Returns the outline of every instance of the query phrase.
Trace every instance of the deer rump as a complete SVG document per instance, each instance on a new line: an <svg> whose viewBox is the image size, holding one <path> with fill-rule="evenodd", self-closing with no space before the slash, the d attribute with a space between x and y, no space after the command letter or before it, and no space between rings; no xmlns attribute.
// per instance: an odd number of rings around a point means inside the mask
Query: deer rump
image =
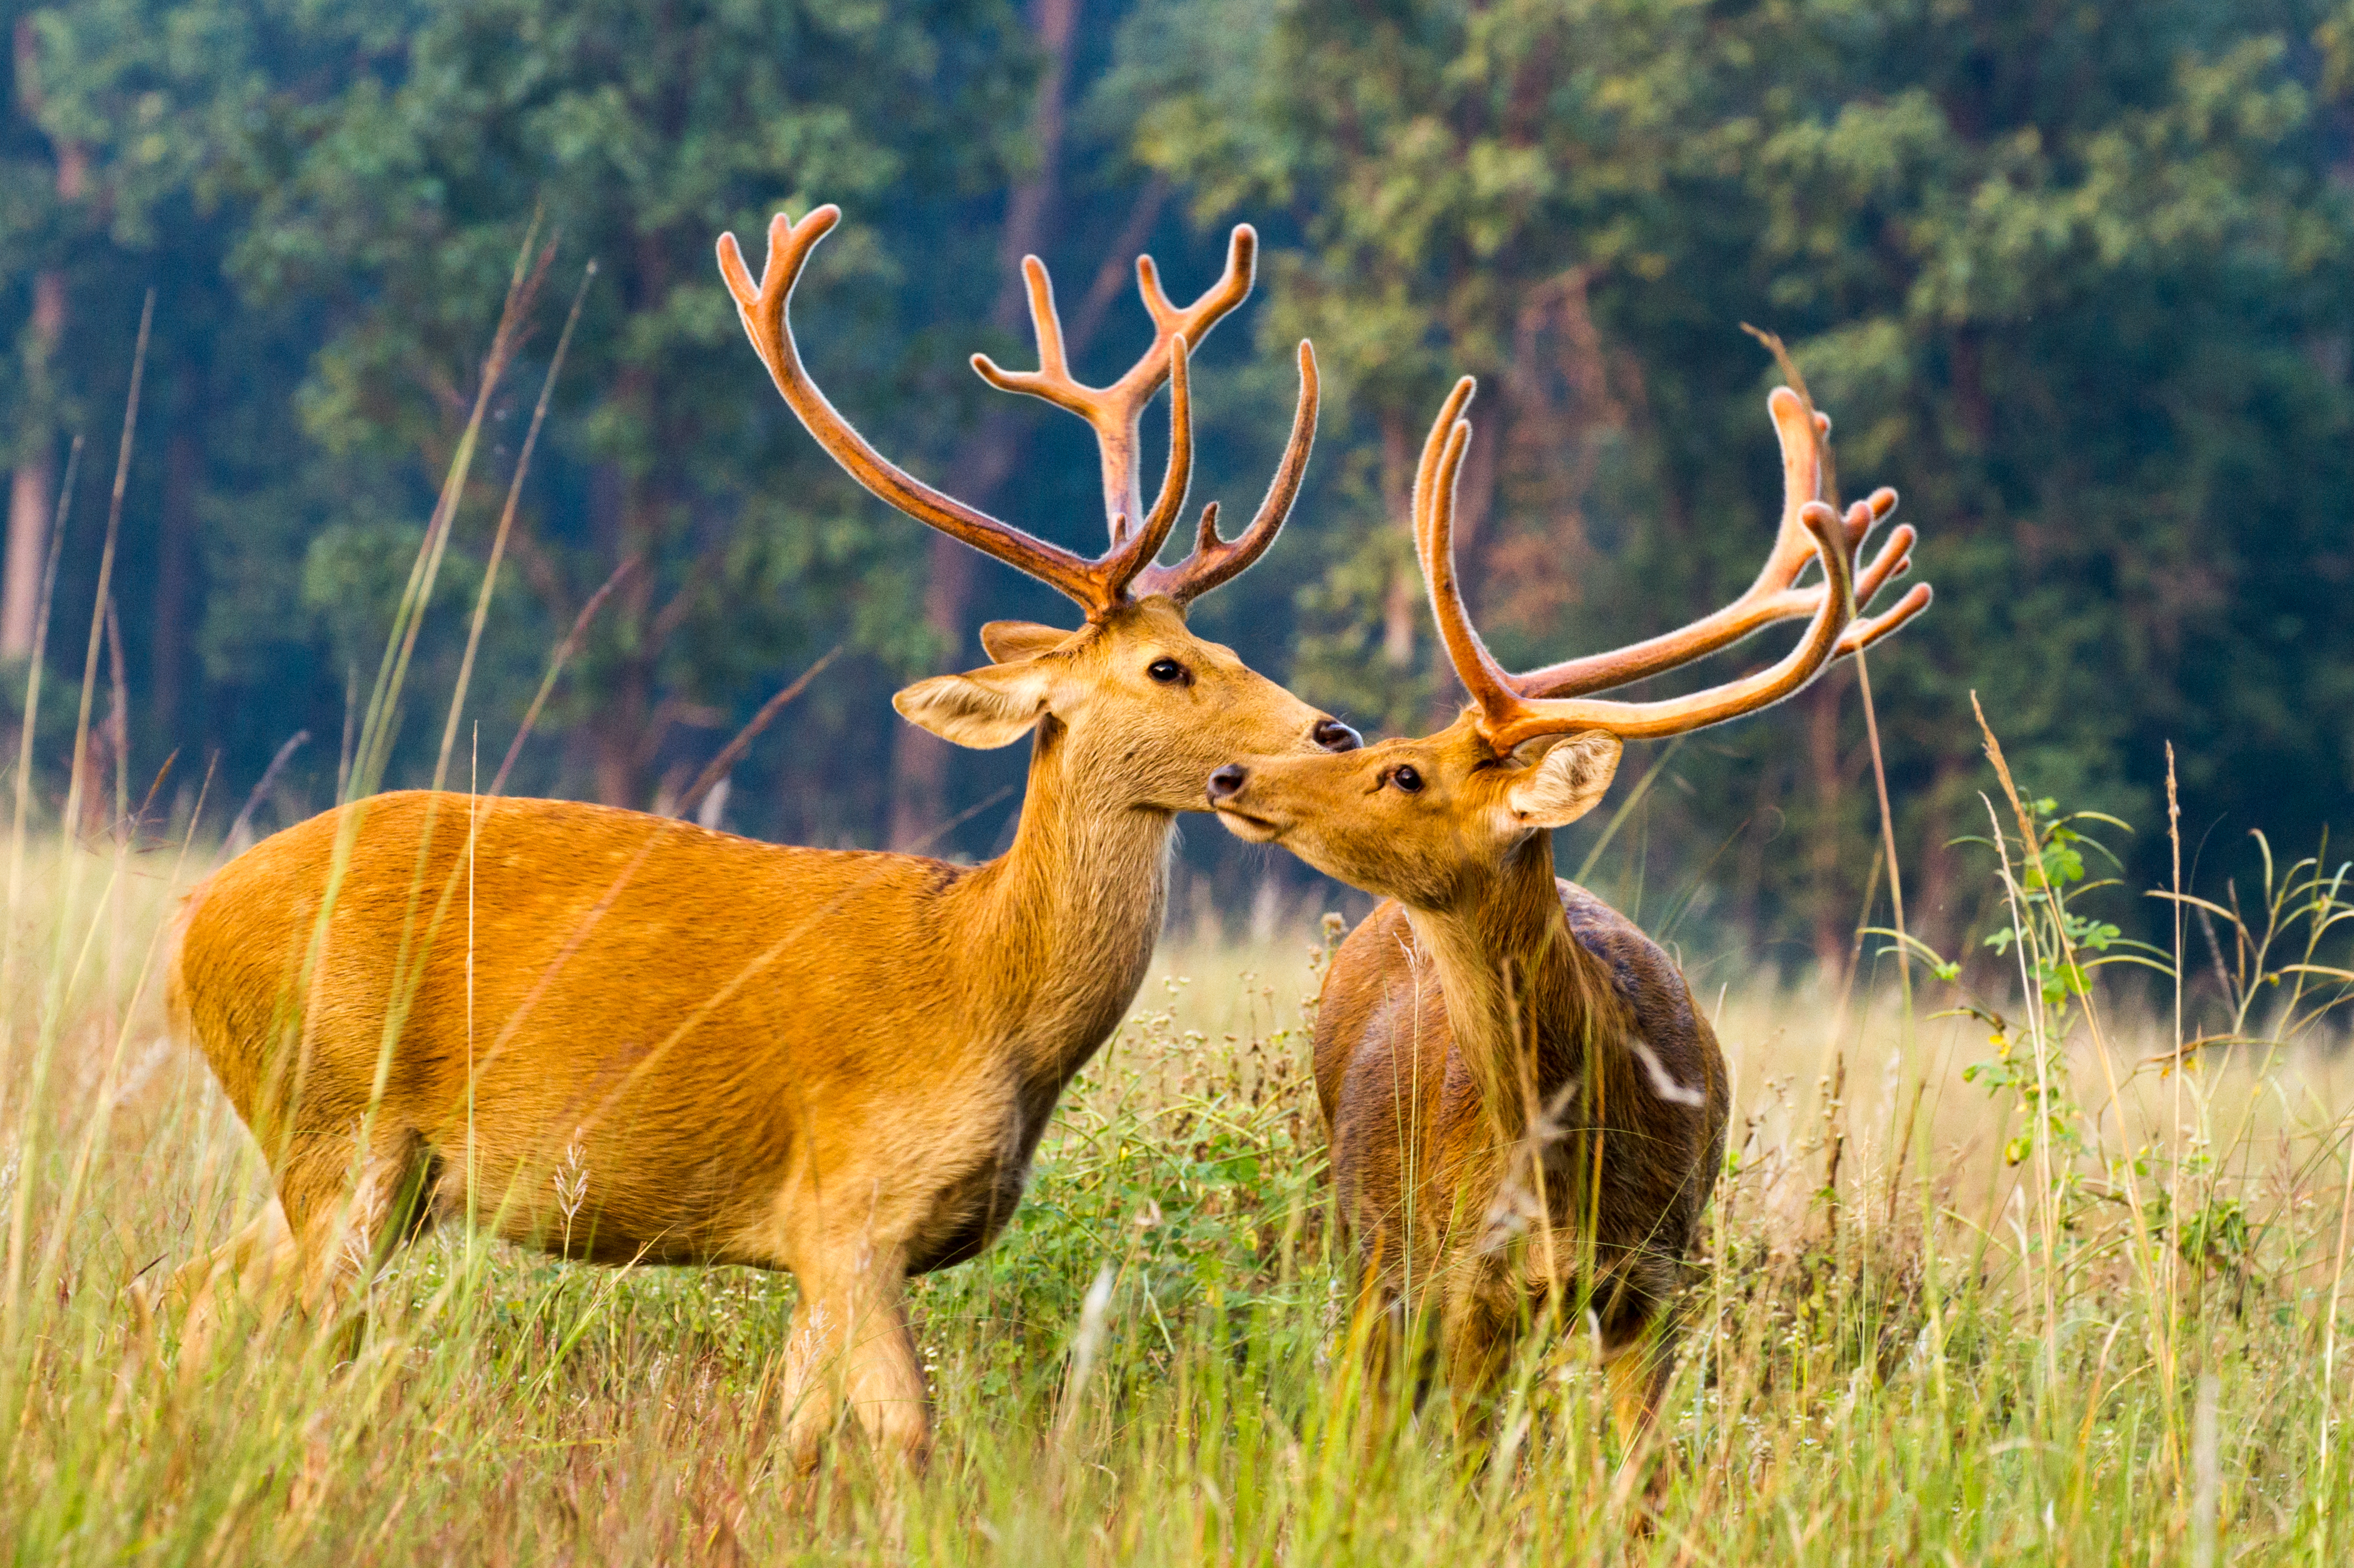
<svg viewBox="0 0 2354 1568"><path fill-rule="evenodd" d="M968 871L925 858L762 844L672 820L578 803L528 800L477 801L410 791L323 814L259 844L193 894L170 983L170 1006L271 1161L296 1234L360 1183L398 1188L401 1234L462 1213L509 1240L593 1261L793 1266L794 1237L872 1235L901 1251L908 1273L946 1266L978 1253L1011 1216L1059 1084L1023 1084L1005 1048L1018 1019L942 1031L941 998L972 994L934 916ZM363 813L341 868L334 842L347 811ZM937 981L910 991L911 968Z"/></svg>
<svg viewBox="0 0 2354 1568"><path fill-rule="evenodd" d="M1405 906L1384 900L1338 948L1325 981L1314 1039L1314 1072L1331 1145L1341 1213L1358 1246L1361 1287L1384 1307L1413 1289L1409 1313L1436 1315L1493 1353L1527 1309L1527 1289L1563 1290L1581 1276L1607 1351L1618 1350L1652 1327L1685 1283L1724 1149L1729 1081L1723 1053L1673 959L1633 924L1576 884L1555 877L1571 992L1523 1005L1527 1131L1519 1149L1497 1149L1476 1077L1458 1049L1437 963L1420 948Z"/></svg>

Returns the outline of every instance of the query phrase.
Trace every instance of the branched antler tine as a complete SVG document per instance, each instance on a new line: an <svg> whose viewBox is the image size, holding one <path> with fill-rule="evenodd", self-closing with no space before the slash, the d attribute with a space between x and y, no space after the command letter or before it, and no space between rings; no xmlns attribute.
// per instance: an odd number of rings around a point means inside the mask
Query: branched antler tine
<svg viewBox="0 0 2354 1568"><path fill-rule="evenodd" d="M1115 548L1129 542L1128 523L1145 516L1136 469L1140 414L1172 373L1176 341L1183 338L1189 351L1251 291L1255 271L1256 233L1246 224L1234 230L1225 273L1201 298L1182 310L1169 302L1150 256L1138 258L1140 290L1155 326L1154 343L1130 368L1108 387L1092 387L1078 381L1070 370L1049 274L1035 256L1024 257L1024 275L1041 364L1037 372L1007 371L981 353L970 358L975 372L997 389L1036 397L1085 418L1096 434L1101 461L1106 514Z"/></svg>
<svg viewBox="0 0 2354 1568"><path fill-rule="evenodd" d="M1745 600L1791 587L1817 551L1801 516L1808 503L1829 500L1822 487L1830 422L1801 394L1781 386L1767 396L1768 411L1776 429L1784 471L1784 503L1774 542L1756 578L1741 598Z"/></svg>
<svg viewBox="0 0 2354 1568"><path fill-rule="evenodd" d="M1418 563L1427 571L1429 563L1427 533L1430 500L1434 493L1434 481L1449 435L1476 396L1477 378L1467 375L1458 378L1434 421L1418 461L1412 500L1412 533Z"/></svg>
<svg viewBox="0 0 2354 1568"><path fill-rule="evenodd" d="M1154 538L1152 548L1146 557L1148 563L1166 540L1189 495L1193 457L1189 381L1189 346L1182 333L1171 341L1171 429L1169 455L1161 489L1145 520L1144 532Z"/></svg>
<svg viewBox="0 0 2354 1568"><path fill-rule="evenodd" d="M1215 499L1204 504L1197 527L1197 535L1192 554L1198 555L1205 551L1213 552L1228 547L1218 533L1220 504Z"/></svg>
<svg viewBox="0 0 2354 1568"><path fill-rule="evenodd" d="M828 203L813 210L796 225L779 212L769 226L768 258L756 285L733 232L723 234L717 244L718 264L747 332L780 392L808 431L854 480L895 508L1050 584L1093 613L1111 603L1096 565L963 503L924 483L885 460L829 401L802 365L788 320L790 296L814 245L840 221L840 208Z"/></svg>
<svg viewBox="0 0 2354 1568"><path fill-rule="evenodd" d="M1023 265L1028 303L1041 366L1036 372L1008 371L996 365L986 354L977 353L970 357L974 370L989 384L1001 390L1036 397L1095 422L1096 402L1069 375L1063 335L1049 274L1044 261L1034 255L1024 255Z"/></svg>
<svg viewBox="0 0 2354 1568"><path fill-rule="evenodd" d="M1150 567L1137 583L1140 591L1163 593L1183 605L1243 572L1266 552L1283 525L1297 497L1312 450L1320 405L1320 383L1312 345L1303 339L1298 349L1300 381L1293 424L1283 455L1256 516L1239 537L1230 542L1218 538L1216 502L1205 505L1193 554L1174 567Z"/></svg>
<svg viewBox="0 0 2354 1568"><path fill-rule="evenodd" d="M1775 540L1756 578L1736 599L1679 629L1629 646L1558 662L1513 678L1515 689L1525 697L1565 698L1605 690L1654 675L1734 645L1775 621L1812 613L1821 590L1797 590L1793 587L1816 547L1800 517L1807 505L1820 500L1829 420L1813 410L1803 397L1787 387L1776 388L1767 400L1781 450L1784 476L1784 502Z"/></svg>
<svg viewBox="0 0 2354 1568"><path fill-rule="evenodd" d="M1110 523L1114 544L1100 566L1114 598L1129 597L1133 581L1153 567L1154 559L1168 538L1186 499L1192 466L1189 386L1186 352L1182 336L1172 342L1172 450L1161 492L1140 530L1128 532L1125 514L1115 514Z"/></svg>
<svg viewBox="0 0 2354 1568"><path fill-rule="evenodd" d="M1911 569L1910 552L1917 535L1911 524L1903 524L1892 532L1871 562L1856 577L1856 593L1859 606L1867 605L1886 583Z"/></svg>
<svg viewBox="0 0 2354 1568"><path fill-rule="evenodd" d="M1813 501L1803 509L1801 520L1815 539L1828 581L1804 641L1774 667L1682 698L1631 704L1594 698L1522 700L1509 722L1482 726L1489 743L1500 753L1542 736L1578 730L1603 730L1626 738L1652 738L1689 732L1773 705L1808 684L1836 655L1842 634L1853 619L1852 564L1845 523L1828 504Z"/></svg>
<svg viewBox="0 0 2354 1568"><path fill-rule="evenodd" d="M1034 254L1025 254L1023 264L1027 301L1044 376L1067 380L1069 375L1066 345L1050 276L1044 260Z"/></svg>
<svg viewBox="0 0 2354 1568"><path fill-rule="evenodd" d="M1934 599L1931 584L1918 583L1888 609L1876 616L1857 620L1842 634L1835 656L1844 658L1876 643L1900 628L1927 609Z"/></svg>
<svg viewBox="0 0 2354 1568"><path fill-rule="evenodd" d="M1181 334L1197 344L1212 325L1247 298L1255 281L1256 230L1246 223L1231 231L1227 260L1219 280L1192 304L1180 310L1168 298L1160 281L1156 262L1148 255L1138 258L1139 290L1157 328L1161 343Z"/></svg>
<svg viewBox="0 0 2354 1568"><path fill-rule="evenodd" d="M1483 729L1511 725L1527 706L1511 687L1511 679L1483 643L1464 605L1453 552L1452 535L1458 482L1472 430L1468 421L1458 418L1449 430L1426 494L1417 509L1425 523L1425 576L1437 628L1452 665L1483 715Z"/></svg>

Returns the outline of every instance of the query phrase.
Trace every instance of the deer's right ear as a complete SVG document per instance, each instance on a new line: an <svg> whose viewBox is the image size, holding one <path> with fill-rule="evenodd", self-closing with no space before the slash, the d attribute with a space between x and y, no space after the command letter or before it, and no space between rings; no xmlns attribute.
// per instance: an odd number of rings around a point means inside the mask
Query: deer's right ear
<svg viewBox="0 0 2354 1568"><path fill-rule="evenodd" d="M1046 653L1068 640L1074 634L1055 627L1025 621L1003 620L988 622L980 629L981 643L995 663L1005 664Z"/></svg>
<svg viewBox="0 0 2354 1568"><path fill-rule="evenodd" d="M1520 775L1507 794L1506 806L1518 826L1541 830L1561 827L1586 814L1601 800L1614 777L1623 750L1618 737L1606 732L1586 730L1550 743L1538 761Z"/></svg>
<svg viewBox="0 0 2354 1568"><path fill-rule="evenodd" d="M1054 673L1034 659L991 665L966 674L942 675L923 680L896 694L892 703L903 717L947 741L971 748L992 749L1010 745L1025 736L1046 715Z"/></svg>

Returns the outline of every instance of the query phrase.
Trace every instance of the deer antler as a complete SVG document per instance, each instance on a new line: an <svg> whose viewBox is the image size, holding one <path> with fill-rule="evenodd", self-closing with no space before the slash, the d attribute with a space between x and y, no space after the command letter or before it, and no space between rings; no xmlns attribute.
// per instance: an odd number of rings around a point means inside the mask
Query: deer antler
<svg viewBox="0 0 2354 1568"><path fill-rule="evenodd" d="M1097 618L1141 592L1164 592L1182 604L1239 572L1264 551L1289 510L1311 442L1316 400L1312 359L1303 343L1301 403L1283 463L1254 527L1231 546L1216 537L1214 503L1205 509L1195 555L1175 568L1151 565L1170 535L1190 488L1193 450L1188 364L1190 346L1246 296L1252 284L1257 237L1246 225L1235 229L1225 275L1206 294L1181 311L1168 301L1149 256L1139 260L1140 286L1157 329L1153 345L1119 380L1104 388L1086 387L1070 375L1048 274L1037 257L1024 258L1024 271L1042 362L1037 372L1006 372L978 354L973 366L991 386L1040 397L1083 417L1097 433L1103 465L1110 547L1093 560L1042 540L927 485L884 459L830 403L802 366L787 314L791 293L814 245L840 221L840 209L829 203L793 225L780 213L770 221L769 257L756 285L732 232L718 240L718 262L748 334L804 427L855 480L888 504L1056 588ZM1141 506L1134 471L1140 414L1164 381L1172 387L1170 465L1152 509L1132 528Z"/></svg>
<svg viewBox="0 0 2354 1568"><path fill-rule="evenodd" d="M1454 666L1480 710L1480 731L1500 753L1543 735L1596 728L1633 739L1684 733L1772 705L1808 684L1830 661L1885 637L1926 608L1932 595L1925 583L1877 618L1858 622L1854 556L1872 527L1893 507L1893 493L1882 492L1840 513L1810 494L1795 507L1796 520L1825 573L1823 587L1808 595L1810 626L1800 644L1773 667L1700 693L1659 702L1634 703L1553 695L1565 683L1585 692L1616 683L1690 660L1793 612L1785 596L1800 567L1785 562L1786 541L1780 538L1759 583L1729 611L1696 622L1686 633L1518 677L1504 671L1481 641L1464 606L1451 546L1455 493L1471 428L1462 417L1476 387L1467 376L1451 392L1426 443L1416 482L1415 534L1439 630ZM1782 388L1769 400L1786 455L1786 493L1808 493L1817 487L1826 426L1801 397ZM1898 570L1913 540L1906 529L1884 546L1869 584L1874 589Z"/></svg>
<svg viewBox="0 0 2354 1568"><path fill-rule="evenodd" d="M1627 647L1564 661L1515 677L1515 686L1524 696L1572 697L1630 683L1734 646L1773 622L1811 616L1821 603L1823 585L1802 590L1794 585L1817 551L1800 516L1808 503L1837 500L1824 494L1822 451L1829 434L1829 418L1807 408L1803 397L1786 387L1776 388L1767 399L1783 450L1784 503L1776 539L1757 578L1733 602L1677 630ZM1868 603L1887 582L1909 570L1915 530L1903 524L1892 532L1856 579L1858 603ZM1867 498L1866 536L1891 514L1897 502L1895 491L1882 487ZM1852 628L1838 652L1842 657L1894 628L1872 631L1869 621Z"/></svg>
<svg viewBox="0 0 2354 1568"><path fill-rule="evenodd" d="M1303 338L1298 348L1300 386L1293 424L1281 461L1252 524L1234 541L1222 540L1217 530L1218 505L1214 501L1204 506L1193 551L1174 566L1149 565L1135 581L1136 592L1165 594L1182 606L1240 574L1265 553L1286 520L1301 484L1312 447L1320 399L1319 377L1311 344Z"/></svg>
<svg viewBox="0 0 2354 1568"><path fill-rule="evenodd" d="M1096 433L1101 459L1107 519L1117 545L1128 525L1144 515L1136 469L1141 412L1172 373L1176 357L1196 347L1215 323L1243 302L1254 285L1256 232L1246 224L1233 230L1225 269L1217 283L1182 311L1168 301L1150 256L1138 258L1140 291L1156 329L1153 344L1129 369L1109 386L1091 388L1071 374L1049 272L1040 257L1025 255L1022 264L1041 367L1035 372L1007 371L981 353L970 356L975 372L998 389L1038 397L1085 419ZM1172 430L1172 450L1160 500L1181 502L1191 475L1190 429L1181 450L1178 430Z"/></svg>
<svg viewBox="0 0 2354 1568"><path fill-rule="evenodd" d="M1049 272L1038 257L1024 257L1023 270L1041 367L1035 372L1008 372L984 355L972 355L974 370L993 387L1042 398L1086 419L1097 435L1102 466L1106 512L1114 545L1121 543L1128 522L1142 513L1136 469L1140 412L1210 329L1246 298L1254 284L1257 237L1250 225L1233 229L1225 268L1217 282L1182 310L1169 302L1150 256L1138 258L1139 290L1156 329L1154 343L1129 370L1107 387L1089 387L1070 372ZM1251 526L1235 542L1218 535L1216 503L1204 506L1193 555L1175 567L1148 566L1131 587L1137 596L1163 593L1182 605L1237 575L1262 556L1281 526L1298 493L1312 445L1320 394L1312 348L1304 340L1299 346L1300 387L1291 434L1266 498ZM1190 418L1173 409L1170 463L1145 531L1167 527L1183 505L1193 467Z"/></svg>

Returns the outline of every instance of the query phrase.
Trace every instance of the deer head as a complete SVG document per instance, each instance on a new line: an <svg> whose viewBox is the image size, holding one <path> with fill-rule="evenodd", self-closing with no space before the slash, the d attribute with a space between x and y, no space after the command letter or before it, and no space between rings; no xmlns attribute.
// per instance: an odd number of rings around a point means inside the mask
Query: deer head
<svg viewBox="0 0 2354 1568"><path fill-rule="evenodd" d="M1479 897L1518 847L1588 812L1609 787L1625 740L1680 735L1759 710L1800 691L1834 660L1884 638L1928 606L1931 589L1919 584L1879 617L1858 620L1857 607L1908 566L1913 530L1896 529L1862 576L1855 572L1856 553L1897 500L1885 489L1841 512L1825 497L1829 424L1799 392L1779 387L1767 398L1784 456L1785 500L1778 538L1756 583L1732 605L1650 641L1517 675L1502 670L1473 628L1462 599L1452 545L1455 491L1471 429L1463 416L1475 385L1466 376L1443 406L1423 451L1414 498L1416 546L1444 647L1473 701L1454 724L1433 736L1382 742L1342 758L1258 758L1226 765L1210 778L1208 800L1230 831L1254 842L1279 842L1329 874L1419 909L1447 909ZM1585 694L1672 668L1729 645L1768 624L1804 614L1809 620L1801 641L1772 667L1687 696L1650 702L1611 701ZM1795 586L1808 559L1820 563L1824 581L1810 589Z"/></svg>
<svg viewBox="0 0 2354 1568"><path fill-rule="evenodd" d="M1192 346L1250 292L1257 239L1248 225L1234 229L1224 276L1189 307L1169 301L1150 257L1138 260L1139 287L1156 330L1152 345L1120 378L1103 388L1081 385L1069 370L1047 270L1034 255L1023 262L1041 368L1013 373L975 354L973 368L994 387L1037 397L1084 418L1097 434L1110 544L1092 559L1033 535L934 489L885 460L832 406L803 367L787 315L792 291L812 249L841 217L830 204L793 224L780 213L771 222L765 270L756 284L732 232L718 241L719 264L747 332L801 422L854 479L898 510L1054 587L1078 605L1086 619L1076 630L1018 622L992 622L981 634L992 665L918 682L895 695L895 706L907 719L960 746L999 748L1043 726L1077 767L1121 803L1162 810L1201 810L1200 777L1233 755L1321 754L1355 748L1357 734L1245 666L1230 650L1193 636L1184 624L1187 605L1251 566L1271 545L1296 498L1312 444L1319 390L1311 345L1299 344L1300 387L1289 441L1253 523L1233 541L1221 536L1215 502L1202 508L1192 554L1173 566L1155 562L1186 504L1193 459L1187 361ZM1140 418L1164 383L1172 389L1169 462L1151 508L1144 509L1137 472Z"/></svg>

